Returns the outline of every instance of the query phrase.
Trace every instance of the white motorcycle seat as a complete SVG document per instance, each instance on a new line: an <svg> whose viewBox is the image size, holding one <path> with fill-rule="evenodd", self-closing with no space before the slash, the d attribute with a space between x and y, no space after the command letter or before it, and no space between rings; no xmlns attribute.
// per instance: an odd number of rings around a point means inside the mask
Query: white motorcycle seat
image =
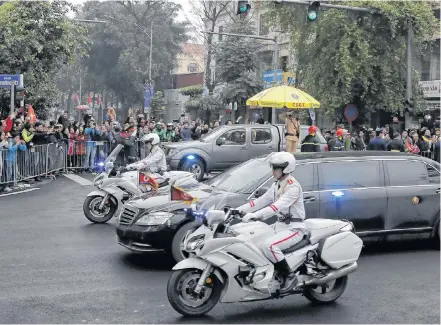
<svg viewBox="0 0 441 325"><path fill-rule="evenodd" d="M338 233L343 226L345 226L345 222L338 220L329 219L315 218L307 219L303 222L310 233L310 239L311 244L315 244L322 238L327 237L333 234Z"/></svg>

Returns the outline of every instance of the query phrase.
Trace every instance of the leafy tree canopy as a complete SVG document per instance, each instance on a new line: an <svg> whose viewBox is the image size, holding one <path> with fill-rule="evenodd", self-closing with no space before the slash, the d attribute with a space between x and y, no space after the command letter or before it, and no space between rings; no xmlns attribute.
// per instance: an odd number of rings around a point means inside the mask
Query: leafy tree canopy
<svg viewBox="0 0 441 325"><path fill-rule="evenodd" d="M306 21L306 11L304 6L284 5L282 9L268 6L272 25L289 34L292 42L292 51L297 60L294 65L298 87L303 89L318 99L328 114L333 114L335 110L340 109L350 102L356 104L363 114L378 110L383 110L396 113L403 113L406 89L406 45L408 22L410 18L412 22L414 50L420 51L426 48L439 24L433 14L431 4L426 1L344 1L338 4L360 7L380 9L381 15L375 15L334 9L321 11L318 20L312 23ZM414 72L413 100L418 108L422 100L418 74Z"/></svg>
<svg viewBox="0 0 441 325"><path fill-rule="evenodd" d="M7 74L24 74L24 82L27 92L26 100L34 104L38 116L44 117L46 108L56 105L59 99L59 94L54 84L55 75L59 69L74 59L78 49L84 46L87 42L85 38L85 29L69 20L65 14L74 8L67 2L62 0L55 0L51 1L18 1L4 2L0 6L0 52L0 73ZM3 115L9 113L9 92L3 90L0 94L0 110Z"/></svg>
<svg viewBox="0 0 441 325"><path fill-rule="evenodd" d="M262 83L257 73L262 66L262 62L259 56L260 43L255 39L231 36L226 36L224 40L219 44L216 50L216 74L218 79L227 85L223 92L223 97L225 102L231 102L236 101L240 103L257 93L262 89ZM238 19L232 23L228 33L256 35L256 30L248 19Z"/></svg>
<svg viewBox="0 0 441 325"><path fill-rule="evenodd" d="M83 63L92 78L91 88L103 88L116 94L120 100L128 105L141 104L143 100L145 86L149 81L150 27L153 23L152 54L152 79L157 81L170 73L176 63L176 55L181 51L181 44L187 41L186 24L175 21L181 5L172 2L158 1L102 1L104 2L90 1L85 3L81 11L81 18L106 20L105 24L89 26L89 34L93 44L90 49L88 58Z"/></svg>

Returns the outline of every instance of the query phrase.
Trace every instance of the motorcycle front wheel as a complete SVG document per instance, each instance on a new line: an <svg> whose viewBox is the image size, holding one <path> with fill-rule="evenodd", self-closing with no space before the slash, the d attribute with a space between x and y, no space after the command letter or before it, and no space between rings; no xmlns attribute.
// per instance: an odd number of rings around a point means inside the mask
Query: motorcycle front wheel
<svg viewBox="0 0 441 325"><path fill-rule="evenodd" d="M168 299L173 308L179 313L185 316L202 316L209 312L218 303L222 290L222 284L216 276L212 274L206 279L205 284L199 295L194 294L194 290L202 274L203 270L193 269L186 269L174 271L168 282L167 289L167 293Z"/></svg>
<svg viewBox="0 0 441 325"><path fill-rule="evenodd" d="M334 280L329 282L323 285L319 285L314 287L306 287L303 293L306 298L312 302L318 304L327 304L332 303L338 299L344 292L347 286L348 277L347 275Z"/></svg>
<svg viewBox="0 0 441 325"><path fill-rule="evenodd" d="M113 201L109 199L108 202L104 206L102 210L98 209L104 197L102 196L91 196L86 198L83 205L83 211L85 215L88 220L94 223L105 223L109 221L114 215L117 209L117 207Z"/></svg>

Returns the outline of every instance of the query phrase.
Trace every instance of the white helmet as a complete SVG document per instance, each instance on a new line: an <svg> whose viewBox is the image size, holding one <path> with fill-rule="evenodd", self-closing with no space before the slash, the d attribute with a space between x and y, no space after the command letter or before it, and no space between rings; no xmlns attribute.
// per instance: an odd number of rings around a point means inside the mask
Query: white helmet
<svg viewBox="0 0 441 325"><path fill-rule="evenodd" d="M272 168L281 168L283 173L284 174L288 174L292 173L295 169L296 164L296 160L293 154L286 152L277 152L270 157L269 164L270 164Z"/></svg>
<svg viewBox="0 0 441 325"><path fill-rule="evenodd" d="M152 145L156 145L160 143L160 139L158 135L154 133L144 135L141 139L141 141L145 143L151 143Z"/></svg>

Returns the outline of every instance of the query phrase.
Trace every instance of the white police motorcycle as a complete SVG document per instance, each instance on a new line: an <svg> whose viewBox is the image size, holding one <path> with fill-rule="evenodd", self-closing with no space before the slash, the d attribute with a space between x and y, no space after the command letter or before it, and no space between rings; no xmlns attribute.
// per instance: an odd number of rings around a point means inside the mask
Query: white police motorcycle
<svg viewBox="0 0 441 325"><path fill-rule="evenodd" d="M83 204L83 211L87 219L94 223L107 223L113 216L118 216L124 205L130 199L150 193L153 189L150 185L139 185L139 172L135 170L128 170L124 167L115 168L114 163L118 155L124 146L119 144L101 165L104 167L104 171L97 176L92 183L98 188L88 194ZM194 178L194 173L178 171L169 172L170 181L187 177ZM168 191L169 180L163 178L159 183L159 191Z"/></svg>
<svg viewBox="0 0 441 325"><path fill-rule="evenodd" d="M203 225L193 232L189 231L184 241L184 245L191 256L175 265L167 287L167 294L170 303L175 310L185 316L201 316L210 311L217 303L246 302L275 299L295 294L302 294L308 299L316 303L329 303L338 299L346 289L349 274L357 269L357 262L364 243L354 232L354 225L346 220L316 219L306 219L304 222L306 234L301 242L283 252L290 267L297 277L290 287L282 290L280 285L284 279L274 268L273 263L266 258L261 249L260 244L275 232L272 226L260 221L230 225L235 219L240 220L242 216L237 210L226 208L222 210L213 210L193 212L190 208L188 213L203 221Z"/></svg>

